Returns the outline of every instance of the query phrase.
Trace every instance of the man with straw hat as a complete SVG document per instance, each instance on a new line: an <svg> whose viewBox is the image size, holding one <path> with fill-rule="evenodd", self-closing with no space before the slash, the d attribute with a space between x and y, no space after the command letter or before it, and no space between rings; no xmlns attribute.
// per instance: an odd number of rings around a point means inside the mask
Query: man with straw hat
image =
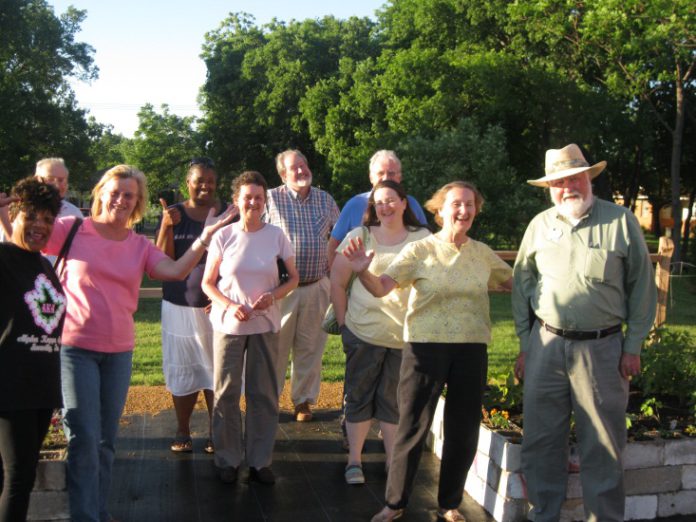
<svg viewBox="0 0 696 522"><path fill-rule="evenodd" d="M566 495L570 420L574 412L586 520L591 521L623 521L625 500L622 459L626 436L625 416L630 378L640 373L640 350L654 320L656 296L652 266L645 241L637 220L627 208L593 197L591 181L605 169L606 161L590 166L577 145L571 144L561 149L547 150L545 176L528 182L534 186L547 187L554 206L536 216L527 228L514 266L513 313L521 349L514 371L524 383L524 432L522 462L531 509L530 518L538 522L557 521Z"/></svg>

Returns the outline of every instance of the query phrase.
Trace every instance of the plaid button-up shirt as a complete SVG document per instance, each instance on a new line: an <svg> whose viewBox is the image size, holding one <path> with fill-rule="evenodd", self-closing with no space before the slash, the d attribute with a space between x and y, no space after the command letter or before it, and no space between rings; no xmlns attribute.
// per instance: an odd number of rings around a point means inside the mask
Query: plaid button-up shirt
<svg viewBox="0 0 696 522"><path fill-rule="evenodd" d="M290 240L296 253L296 264L300 277L300 283L313 282L325 276L328 272L328 263L327 246L330 233L338 218L340 211L332 196L320 189L311 186L308 196L302 200L298 194L286 186L282 185L268 191L266 221L281 228Z"/></svg>

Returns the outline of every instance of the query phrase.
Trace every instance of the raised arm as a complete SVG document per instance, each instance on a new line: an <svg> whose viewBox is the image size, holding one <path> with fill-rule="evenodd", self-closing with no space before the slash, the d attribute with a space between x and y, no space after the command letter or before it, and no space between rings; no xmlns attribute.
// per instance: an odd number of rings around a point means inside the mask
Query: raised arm
<svg viewBox="0 0 696 522"><path fill-rule="evenodd" d="M171 258L174 259L175 255L174 242L173 227L181 221L181 216L180 212L175 206L169 207L164 199L160 198L160 203L162 207L162 218L156 242L156 246Z"/></svg>
<svg viewBox="0 0 696 522"><path fill-rule="evenodd" d="M0 229L2 230L7 241L11 238L12 234L12 225L10 220L8 207L10 203L18 201L18 198L11 196L7 196L5 192L0 192Z"/></svg>
<svg viewBox="0 0 696 522"><path fill-rule="evenodd" d="M237 211L235 207L230 206L225 212L218 217L214 217L215 209L211 208L202 233L193 243L189 249L178 260L168 259L164 259L157 264L154 269L152 274L152 278L160 280L182 280L187 276L200 260L208 247L215 232L227 224L231 222Z"/></svg>
<svg viewBox="0 0 696 522"><path fill-rule="evenodd" d="M348 260L353 271L357 273L360 280L364 287L374 296L380 298L385 296L398 286L395 280L386 275L377 276L369 271L369 266L374 255L374 252L366 252L361 238L353 238L342 252L343 256Z"/></svg>

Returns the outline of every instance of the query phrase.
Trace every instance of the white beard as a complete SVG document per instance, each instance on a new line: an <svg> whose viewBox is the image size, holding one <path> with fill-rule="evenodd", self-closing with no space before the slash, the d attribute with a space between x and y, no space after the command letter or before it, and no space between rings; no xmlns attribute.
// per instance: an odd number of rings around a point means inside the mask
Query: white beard
<svg viewBox="0 0 696 522"><path fill-rule="evenodd" d="M565 217L572 220L577 220L584 216L593 203L593 196L590 194L586 200L578 193L573 193L573 195L579 196L575 199L570 199L564 200L560 203L555 205L558 212Z"/></svg>

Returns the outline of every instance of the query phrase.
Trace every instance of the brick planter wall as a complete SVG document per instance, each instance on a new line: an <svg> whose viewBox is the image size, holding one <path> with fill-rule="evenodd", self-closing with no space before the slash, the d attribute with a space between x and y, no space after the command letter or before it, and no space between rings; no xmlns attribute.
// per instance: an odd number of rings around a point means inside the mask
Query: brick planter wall
<svg viewBox="0 0 696 522"><path fill-rule="evenodd" d="M626 487L626 520L649 519L679 515L696 514L696 438L678 440L663 440L629 443L624 454ZM465 491L488 511L498 522L517 522L526 519L528 506L524 479L520 470L520 445L511 443L507 438L481 425L478 448L474 463L466 481ZM567 522L585 519L579 475L576 471L569 476L566 501L564 505L561 520ZM444 399L440 398L429 438L429 446L437 456L441 458L442 444Z"/></svg>
<svg viewBox="0 0 696 522"><path fill-rule="evenodd" d="M65 451L50 455L50 459L45 458L39 461L37 468L37 473L33 491L31 496L27 520L35 522L54 521L69 522L70 518L68 504L68 496L65 476L66 472Z"/></svg>

